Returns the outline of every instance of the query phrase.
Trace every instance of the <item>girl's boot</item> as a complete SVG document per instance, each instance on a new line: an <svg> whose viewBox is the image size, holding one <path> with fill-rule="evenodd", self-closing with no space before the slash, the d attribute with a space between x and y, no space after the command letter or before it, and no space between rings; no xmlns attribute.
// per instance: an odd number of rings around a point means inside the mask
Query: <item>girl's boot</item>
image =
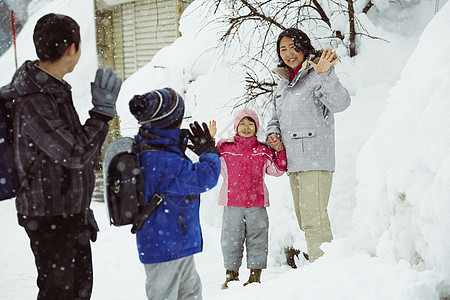
<svg viewBox="0 0 450 300"><path fill-rule="evenodd" d="M243 284L245 286L249 284L254 282L261 283L260 281L261 271L263 270L259 269L251 269L250 271L250 275L248 281Z"/></svg>
<svg viewBox="0 0 450 300"><path fill-rule="evenodd" d="M239 272L237 271L230 270L226 270L226 279L225 283L222 284L221 288L224 289L228 289L228 282L233 281L238 281L239 279Z"/></svg>

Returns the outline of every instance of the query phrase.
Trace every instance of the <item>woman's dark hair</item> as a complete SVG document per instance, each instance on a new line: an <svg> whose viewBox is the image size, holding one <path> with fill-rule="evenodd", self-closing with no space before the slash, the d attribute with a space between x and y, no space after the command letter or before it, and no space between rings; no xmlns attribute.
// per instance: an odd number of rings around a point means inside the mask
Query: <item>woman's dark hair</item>
<svg viewBox="0 0 450 300"><path fill-rule="evenodd" d="M279 67L287 67L287 66L282 59L280 53L280 42L283 37L291 37L294 42L294 47L297 52L302 52L306 59L310 54L314 54L315 50L311 43L309 37L302 31L298 29L294 28L289 28L280 33L277 40L277 51L279 62Z"/></svg>
<svg viewBox="0 0 450 300"><path fill-rule="evenodd" d="M80 28L76 21L69 17L64 15L50 13L40 18L37 23L34 30L33 37L37 55L41 61L49 61L54 62L61 58L73 42L75 44L75 48L78 52L80 40Z"/></svg>

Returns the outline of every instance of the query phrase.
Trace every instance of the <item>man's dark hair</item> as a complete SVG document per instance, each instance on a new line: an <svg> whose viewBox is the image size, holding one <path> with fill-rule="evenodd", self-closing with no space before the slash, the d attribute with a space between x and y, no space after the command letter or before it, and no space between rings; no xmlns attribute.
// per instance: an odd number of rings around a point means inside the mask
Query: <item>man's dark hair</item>
<svg viewBox="0 0 450 300"><path fill-rule="evenodd" d="M35 46L37 55L41 61L49 61L54 62L61 58L72 43L75 43L75 48L78 52L80 40L80 28L76 21L69 17L64 15L50 13L40 18L37 23L34 30L33 39Z"/></svg>
<svg viewBox="0 0 450 300"><path fill-rule="evenodd" d="M294 47L297 52L302 52L306 60L310 54L315 54L315 50L311 43L309 37L302 31L296 28L289 28L280 33L277 40L277 52L279 60L279 67L287 67L287 66L282 59L280 53L280 42L283 37L291 37L294 42Z"/></svg>

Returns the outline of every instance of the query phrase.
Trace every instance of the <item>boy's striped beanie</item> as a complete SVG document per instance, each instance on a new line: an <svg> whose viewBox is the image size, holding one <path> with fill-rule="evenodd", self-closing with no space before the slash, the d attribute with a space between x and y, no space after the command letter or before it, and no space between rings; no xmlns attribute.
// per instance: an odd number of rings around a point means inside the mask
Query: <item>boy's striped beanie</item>
<svg viewBox="0 0 450 300"><path fill-rule="evenodd" d="M184 101L180 95L170 88L160 89L151 91L142 95L136 95L130 100L129 105L130 111L139 122L139 124L144 125L148 128L159 129L172 129L176 128L181 124L185 108Z"/></svg>

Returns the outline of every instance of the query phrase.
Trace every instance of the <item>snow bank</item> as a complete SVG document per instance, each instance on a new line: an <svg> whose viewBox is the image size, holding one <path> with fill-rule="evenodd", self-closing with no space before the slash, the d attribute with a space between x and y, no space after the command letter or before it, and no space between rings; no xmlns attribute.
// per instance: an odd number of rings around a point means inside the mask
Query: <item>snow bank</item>
<svg viewBox="0 0 450 300"><path fill-rule="evenodd" d="M450 62L448 58L448 50L450 46L450 35L447 29L450 25L450 3L447 3L426 27L415 50L404 69L400 79L390 93L385 111L380 118L374 132L364 146L359 156L357 164L357 178L359 182L357 190L358 204L354 211L354 243L371 254L388 259L393 262L406 261L416 270L434 270L440 273L446 284L450 284L450 240L447 235L450 224L450 135L450 120L447 115L450 108Z"/></svg>

